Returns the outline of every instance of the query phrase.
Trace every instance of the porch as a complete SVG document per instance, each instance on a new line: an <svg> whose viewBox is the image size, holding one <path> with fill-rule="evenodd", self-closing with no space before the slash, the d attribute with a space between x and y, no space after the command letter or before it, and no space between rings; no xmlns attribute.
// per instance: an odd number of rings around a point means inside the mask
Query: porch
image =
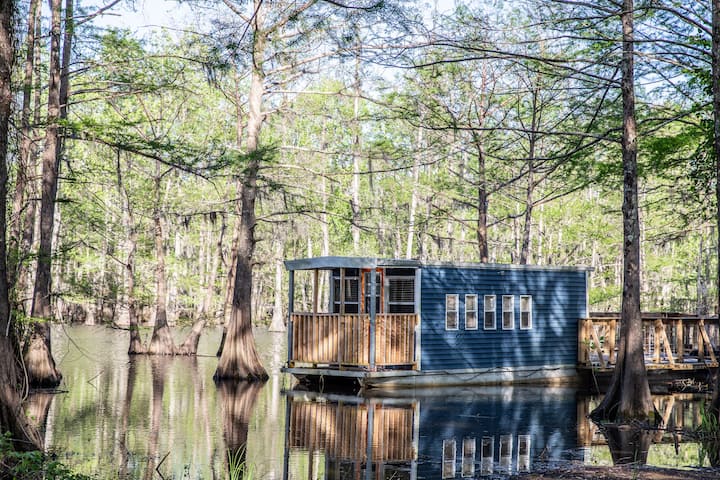
<svg viewBox="0 0 720 480"><path fill-rule="evenodd" d="M380 260L372 258L321 257L284 262L289 274L288 355L287 369L294 373L325 375L342 372L341 376L355 377L359 372L410 371L419 369L419 283L420 270L417 262L402 260ZM295 312L296 301L306 311Z"/></svg>

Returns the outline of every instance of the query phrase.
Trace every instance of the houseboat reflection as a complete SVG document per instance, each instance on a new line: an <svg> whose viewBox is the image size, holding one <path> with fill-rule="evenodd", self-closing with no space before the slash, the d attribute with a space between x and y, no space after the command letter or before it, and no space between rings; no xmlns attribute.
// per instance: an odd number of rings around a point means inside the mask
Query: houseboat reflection
<svg viewBox="0 0 720 480"><path fill-rule="evenodd" d="M571 389L485 387L481 389L452 389L416 391L413 396L403 398L369 397L289 391L287 404L286 471L285 479L290 480L333 479L376 479L459 478L532 471L533 459L556 460L563 458L578 445L576 422L577 404L575 391Z"/></svg>

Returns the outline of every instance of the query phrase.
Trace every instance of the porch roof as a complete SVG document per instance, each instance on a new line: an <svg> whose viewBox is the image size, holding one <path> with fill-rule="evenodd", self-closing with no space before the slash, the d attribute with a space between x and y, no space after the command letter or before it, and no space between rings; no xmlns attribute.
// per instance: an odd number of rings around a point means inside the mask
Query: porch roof
<svg viewBox="0 0 720 480"><path fill-rule="evenodd" d="M291 260L287 260L284 262L286 269L290 271L301 270L329 269L342 268L363 268L394 267L417 268L421 266L420 260L402 259L380 259L372 257L354 257L332 256L325 256L319 257Z"/></svg>

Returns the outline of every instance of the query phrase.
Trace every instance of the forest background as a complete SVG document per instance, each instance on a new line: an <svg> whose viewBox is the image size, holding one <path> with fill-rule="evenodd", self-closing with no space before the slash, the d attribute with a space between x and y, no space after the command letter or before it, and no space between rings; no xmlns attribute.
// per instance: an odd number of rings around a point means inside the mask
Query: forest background
<svg viewBox="0 0 720 480"><path fill-rule="evenodd" d="M154 319L159 281L166 282L168 319L176 324L202 318L222 323L230 310L239 234L238 184L258 157L253 293L253 323L283 325L287 293L283 259L323 255L350 255L548 265L591 265L590 310L619 310L622 286L622 179L619 27L612 0L590 7L579 1L458 2L451 8L417 2L267 2L263 11L278 24L259 53L247 20L257 11L243 2L183 2L194 16L185 27L140 32L98 26L98 7L70 1L73 22L64 21L64 39L72 38L65 74L69 85L52 243L52 300L56 320L126 324L130 304L147 322ZM636 16L643 309L705 313L714 311L717 253L710 97L710 6L700 2L638 2ZM24 61L16 61L17 107L10 145L10 268L17 311L30 312L40 227L41 165L47 106L47 15L39 15L36 26L32 82L28 87ZM252 73L262 72L262 110L258 118L252 110ZM298 310L310 303L310 279L296 280ZM258 147L251 151L244 143L254 117L262 122ZM20 2L17 32L27 31L30 2ZM28 58L26 39L19 38L19 59ZM118 10L124 2L108 2L103 16ZM26 112L20 94L29 88L31 101Z"/></svg>

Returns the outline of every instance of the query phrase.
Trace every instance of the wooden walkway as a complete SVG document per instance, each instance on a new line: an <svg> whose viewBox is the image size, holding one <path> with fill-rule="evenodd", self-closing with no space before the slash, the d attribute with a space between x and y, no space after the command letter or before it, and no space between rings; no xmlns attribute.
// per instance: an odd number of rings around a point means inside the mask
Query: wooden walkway
<svg viewBox="0 0 720 480"><path fill-rule="evenodd" d="M698 316L694 315L666 313L642 313L646 367L649 371L654 370L692 371L718 367L718 360L710 338L717 336L710 334L708 326L717 323L717 317ZM620 315L609 313L592 313L589 318L581 319L578 326L578 365L580 369L591 369L595 371L612 371L616 362L617 341L619 333Z"/></svg>

